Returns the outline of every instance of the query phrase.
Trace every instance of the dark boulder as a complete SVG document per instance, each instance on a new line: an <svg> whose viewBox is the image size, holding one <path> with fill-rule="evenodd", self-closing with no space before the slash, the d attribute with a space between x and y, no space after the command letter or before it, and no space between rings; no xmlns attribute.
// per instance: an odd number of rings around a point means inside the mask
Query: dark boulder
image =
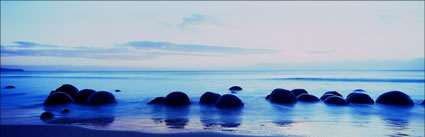
<svg viewBox="0 0 425 137"><path fill-rule="evenodd" d="M10 85L3 88L7 89L11 89L16 87Z"/></svg>
<svg viewBox="0 0 425 137"><path fill-rule="evenodd" d="M46 100L44 101L44 105L52 105L65 104L72 103L73 101L72 97L67 94L68 93L61 92L58 92L54 93L48 96Z"/></svg>
<svg viewBox="0 0 425 137"><path fill-rule="evenodd" d="M86 104L88 99L92 94L96 92L95 90L89 89L84 89L80 91L79 91L76 96L75 101L77 103L79 103Z"/></svg>
<svg viewBox="0 0 425 137"><path fill-rule="evenodd" d="M420 104L425 105L425 100Z"/></svg>
<svg viewBox="0 0 425 137"><path fill-rule="evenodd" d="M269 100L270 99L270 95L271 94L267 95L265 99Z"/></svg>
<svg viewBox="0 0 425 137"><path fill-rule="evenodd" d="M231 94L226 94L222 96L217 100L217 101L215 105L216 107L221 108L227 108L242 107L244 105L242 101L236 96Z"/></svg>
<svg viewBox="0 0 425 137"><path fill-rule="evenodd" d="M50 112L44 112L40 115L40 119L44 120L53 119L54 118L54 114Z"/></svg>
<svg viewBox="0 0 425 137"><path fill-rule="evenodd" d="M105 91L100 91L96 92L89 96L88 100L87 101L88 105L100 105L111 104L115 104L117 103L115 98L113 94L109 92Z"/></svg>
<svg viewBox="0 0 425 137"><path fill-rule="evenodd" d="M327 100L323 101L328 104L345 105L349 104L348 103L346 100L341 97L337 96L331 96L325 99Z"/></svg>
<svg viewBox="0 0 425 137"><path fill-rule="evenodd" d="M296 102L296 98L294 94L290 91L285 89L277 88L278 89L274 89L270 95L270 99L269 99L271 102L283 104L295 103Z"/></svg>
<svg viewBox="0 0 425 137"><path fill-rule="evenodd" d="M205 104L215 104L217 101L221 96L222 95L215 93L211 92L207 91L209 92L206 92L202 95L200 99L200 103Z"/></svg>
<svg viewBox="0 0 425 137"><path fill-rule="evenodd" d="M55 92L64 92L71 96L73 98L75 98L79 90L74 86L69 84L65 84L55 90Z"/></svg>
<svg viewBox="0 0 425 137"><path fill-rule="evenodd" d="M69 109L64 109L60 112L63 113L69 113L70 112Z"/></svg>
<svg viewBox="0 0 425 137"><path fill-rule="evenodd" d="M311 102L315 102L320 101L319 98L316 97L316 96L309 94L303 93L305 94L300 94L299 97L298 95L296 99L299 101Z"/></svg>
<svg viewBox="0 0 425 137"><path fill-rule="evenodd" d="M150 104L163 104L165 101L165 97L157 97L155 98L149 102L147 103Z"/></svg>
<svg viewBox="0 0 425 137"><path fill-rule="evenodd" d="M323 93L326 94L331 94L337 96L343 97L341 94L336 91L330 91Z"/></svg>
<svg viewBox="0 0 425 137"><path fill-rule="evenodd" d="M374 104L374 100L368 95L364 93L360 93L352 92L354 93L350 93L347 97L347 99L346 99L348 103L366 104Z"/></svg>
<svg viewBox="0 0 425 137"><path fill-rule="evenodd" d="M305 89L293 89L292 91L293 93L296 97L301 94L305 93L309 94L308 93Z"/></svg>
<svg viewBox="0 0 425 137"><path fill-rule="evenodd" d="M410 97L406 94L402 92L398 91L391 91L382 94L377 98L376 102L378 103L392 105L412 105L414 104Z"/></svg>
<svg viewBox="0 0 425 137"><path fill-rule="evenodd" d="M168 105L173 106L177 106L186 105L191 103L189 97L184 93L179 91L175 91L173 92L168 94L165 98L165 104Z"/></svg>
<svg viewBox="0 0 425 137"><path fill-rule="evenodd" d="M321 96L320 99L320 100L324 100L322 101L327 100L325 99L331 96L336 96L332 94L325 94Z"/></svg>
<svg viewBox="0 0 425 137"><path fill-rule="evenodd" d="M116 88L115 92L121 92L121 90L117 89Z"/></svg>
<svg viewBox="0 0 425 137"><path fill-rule="evenodd" d="M238 91L242 90L242 88L238 86L232 86L232 87L228 89L231 91Z"/></svg>
<svg viewBox="0 0 425 137"><path fill-rule="evenodd" d="M360 92L364 92L366 90L360 89L356 89L353 91Z"/></svg>

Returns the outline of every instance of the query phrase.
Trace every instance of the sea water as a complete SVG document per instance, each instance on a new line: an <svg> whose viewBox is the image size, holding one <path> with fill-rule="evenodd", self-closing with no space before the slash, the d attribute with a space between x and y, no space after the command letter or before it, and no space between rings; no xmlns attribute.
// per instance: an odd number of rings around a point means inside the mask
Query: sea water
<svg viewBox="0 0 425 137"><path fill-rule="evenodd" d="M323 137L358 137L403 136L424 137L424 105L419 105L424 99L424 71L119 71L45 71L28 71L24 72L1 72L1 125L20 124L32 125L47 124L62 124L109 130L122 130L166 133L175 132L209 131L248 135L285 135ZM325 91L339 91L344 97L356 89L362 89L374 99L384 92L398 90L410 95L415 104L411 107L376 104L371 105L351 104L345 106L331 105L321 102L313 103L299 102L289 105L273 104L264 98L275 88L283 88L287 89L304 88L311 94L320 97ZM47 107L42 104L51 91L57 88L63 84L71 84L80 89L93 89L99 91L108 91L114 94L118 104L99 106L90 106L71 104ZM245 104L243 108L237 109L219 109L211 105L198 104L200 97L206 90L222 94L231 94L228 88L235 85L240 86L244 89L235 93ZM161 105L150 105L146 103L158 96L164 96L173 91L183 91L189 96L192 102L189 106L181 107L168 107ZM46 110L55 113L55 119L46 121L40 120L40 114ZM65 108L69 109L70 113L59 113ZM15 89L3 89L9 85L14 85ZM117 88L122 92L114 92Z"/></svg>

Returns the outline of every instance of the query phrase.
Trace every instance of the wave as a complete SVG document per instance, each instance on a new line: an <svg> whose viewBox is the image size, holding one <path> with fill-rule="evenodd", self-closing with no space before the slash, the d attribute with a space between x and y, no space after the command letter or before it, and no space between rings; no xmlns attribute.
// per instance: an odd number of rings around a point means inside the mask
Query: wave
<svg viewBox="0 0 425 137"><path fill-rule="evenodd" d="M270 78L267 80L290 80L309 81L325 81L344 82L395 82L412 83L424 83L425 81L425 79L388 79L370 78L312 78L302 77L299 77L295 78Z"/></svg>

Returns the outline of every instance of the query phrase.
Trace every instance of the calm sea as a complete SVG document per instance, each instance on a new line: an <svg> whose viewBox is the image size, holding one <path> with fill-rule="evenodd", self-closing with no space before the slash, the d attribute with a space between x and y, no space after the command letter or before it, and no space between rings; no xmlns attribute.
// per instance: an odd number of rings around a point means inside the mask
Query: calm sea
<svg viewBox="0 0 425 137"><path fill-rule="evenodd" d="M360 137L403 136L424 137L424 105L419 105L425 98L424 82L425 76L424 71L128 71L118 72L88 71L68 72L64 71L44 72L1 72L1 124L67 124L91 128L111 130L126 130L164 133L165 132L215 131L228 133L250 135L287 135L321 137ZM374 99L384 92L395 90L403 91L413 99L415 106L411 107L390 106L381 104L367 105L352 104L345 106L326 105L322 102L314 103L298 102L292 105L282 105L269 103L265 98L274 88L283 88L287 89L304 88L310 93L319 97L325 92L334 90L339 92L345 96L356 89L362 89ZM72 104L45 108L42 104L51 91L57 88L63 84L72 84L79 89L92 89L112 92L117 99L118 104L95 107ZM230 94L228 88L235 85L241 86L243 90L235 94L245 103L244 108L234 110L218 109L213 106L199 104L199 98L205 91L211 91L223 94ZM159 96L164 96L173 91L183 91L191 98L192 104L186 107L172 108L159 105L146 105L150 100ZM51 121L43 121L38 118L43 111L51 111L57 116ZM59 113L66 107L72 112L65 114ZM3 89L8 85L14 85L16 89ZM117 89L122 92L113 92Z"/></svg>

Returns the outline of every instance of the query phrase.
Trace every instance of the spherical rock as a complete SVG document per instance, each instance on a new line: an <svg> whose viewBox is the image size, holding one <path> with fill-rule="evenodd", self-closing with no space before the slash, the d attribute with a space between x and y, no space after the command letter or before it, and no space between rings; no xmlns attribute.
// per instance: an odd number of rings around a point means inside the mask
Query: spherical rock
<svg viewBox="0 0 425 137"><path fill-rule="evenodd" d="M76 96L75 100L77 103L81 103L86 104L88 99L92 94L96 92L95 90L91 89L84 89L80 91L79 91Z"/></svg>
<svg viewBox="0 0 425 137"><path fill-rule="evenodd" d="M265 99L269 100L270 99L270 95L271 94L267 95Z"/></svg>
<svg viewBox="0 0 425 137"><path fill-rule="evenodd" d="M293 93L296 97L301 94L305 93L309 94L308 93L305 89L293 89L292 91Z"/></svg>
<svg viewBox="0 0 425 137"><path fill-rule="evenodd" d="M67 94L68 93L61 92L58 92L54 93L48 96L46 100L44 101L44 105L52 105L65 104L72 103L73 101L72 97Z"/></svg>
<svg viewBox="0 0 425 137"><path fill-rule="evenodd" d="M300 94L299 97L298 95L296 99L299 101L311 102L315 102L320 101L319 98L316 97L316 96L309 94L303 93L305 94Z"/></svg>
<svg viewBox="0 0 425 137"><path fill-rule="evenodd" d="M296 102L296 98L294 94L290 91L285 89L277 88L279 89L274 89L270 95L270 99L269 99L271 102L283 104L294 103Z"/></svg>
<svg viewBox="0 0 425 137"><path fill-rule="evenodd" d="M425 100L420 104L425 105Z"/></svg>
<svg viewBox="0 0 425 137"><path fill-rule="evenodd" d="M353 91L360 92L364 92L366 90L360 89L356 89Z"/></svg>
<svg viewBox="0 0 425 137"><path fill-rule="evenodd" d="M165 97L157 97L155 98L149 102L147 103L150 104L161 104L165 102Z"/></svg>
<svg viewBox="0 0 425 137"><path fill-rule="evenodd" d="M343 97L341 94L336 91L330 91L323 93L326 94L331 94L337 96Z"/></svg>
<svg viewBox="0 0 425 137"><path fill-rule="evenodd" d="M377 98L376 102L378 103L392 105L412 105L414 104L410 97L406 94L402 92L398 91L391 91L382 94Z"/></svg>
<svg viewBox="0 0 425 137"><path fill-rule="evenodd" d="M215 105L216 107L221 108L227 108L238 107L242 107L244 105L242 101L236 96L231 94L226 94L222 96L217 100L217 101Z"/></svg>
<svg viewBox="0 0 425 137"><path fill-rule="evenodd" d="M100 92L96 92L89 96L88 101L87 99L88 105L99 105L112 104L116 104L116 100L113 94L109 92L105 91L98 91Z"/></svg>
<svg viewBox="0 0 425 137"><path fill-rule="evenodd" d="M364 93L360 93L352 92L354 93L350 93L347 97L347 102L350 103L365 104L374 104L374 100L368 95Z"/></svg>
<svg viewBox="0 0 425 137"><path fill-rule="evenodd" d="M232 86L232 87L228 89L231 91L238 91L242 90L242 88L238 86Z"/></svg>
<svg viewBox="0 0 425 137"><path fill-rule="evenodd" d="M75 86L69 84L65 84L55 90L57 92L64 92L71 96L73 98L75 98L77 94L78 90L79 91Z"/></svg>
<svg viewBox="0 0 425 137"><path fill-rule="evenodd" d="M207 91L209 92L206 92L202 95L200 99L200 103L205 104L215 104L217 101L221 96L222 95L215 93L211 92Z"/></svg>
<svg viewBox="0 0 425 137"><path fill-rule="evenodd" d="M184 93L179 91L175 91L173 92L168 94L165 98L165 103L166 105L175 106L186 105L191 103L189 97Z"/></svg>
<svg viewBox="0 0 425 137"><path fill-rule="evenodd" d="M9 89L14 88L16 87L9 85L10 86L6 86L5 89Z"/></svg>
<svg viewBox="0 0 425 137"><path fill-rule="evenodd" d="M54 117L53 113L49 112L43 112L40 117L40 119L45 120L54 118Z"/></svg>
<svg viewBox="0 0 425 137"><path fill-rule="evenodd" d="M115 92L121 92L121 90L117 89L116 88Z"/></svg>
<svg viewBox="0 0 425 137"><path fill-rule="evenodd" d="M349 103L341 97L337 96L331 96L325 99L327 100L323 101L328 104L345 105L346 105Z"/></svg>

